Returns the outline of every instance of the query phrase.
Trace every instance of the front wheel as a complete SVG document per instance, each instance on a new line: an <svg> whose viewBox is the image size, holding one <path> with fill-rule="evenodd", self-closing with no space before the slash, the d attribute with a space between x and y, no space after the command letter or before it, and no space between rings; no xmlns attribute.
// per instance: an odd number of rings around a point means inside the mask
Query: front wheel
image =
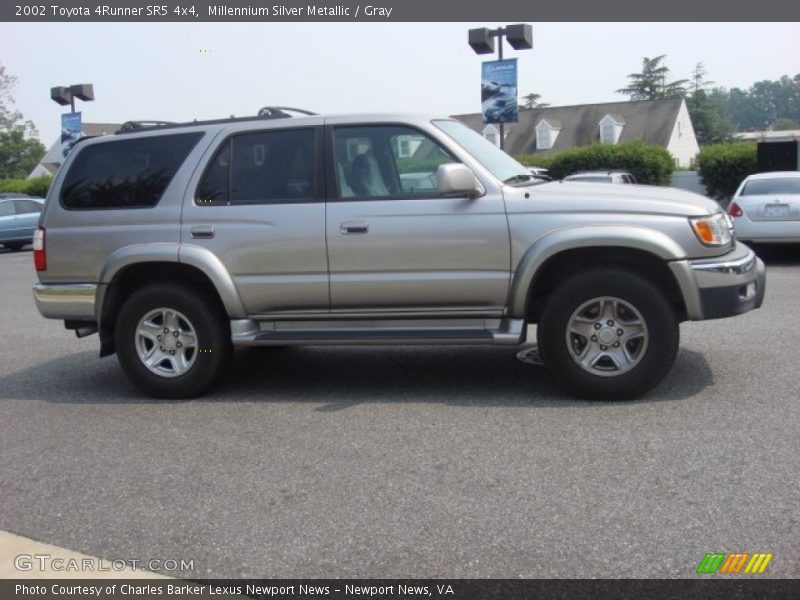
<svg viewBox="0 0 800 600"><path fill-rule="evenodd" d="M674 310L661 291L648 280L626 270L607 268L578 273L563 283L550 295L540 315L537 336L542 360L560 383L576 396L589 399L606 400L630 399L645 393L659 383L671 368L679 346L679 323Z"/></svg>
<svg viewBox="0 0 800 600"><path fill-rule="evenodd" d="M11 243L5 243L4 246L9 250L13 252L16 252L22 249L25 244L22 242L13 242Z"/></svg>
<svg viewBox="0 0 800 600"><path fill-rule="evenodd" d="M117 318L115 333L115 344L119 362L125 372L138 387L150 395L159 398L190 398L201 394L212 385L228 363L232 352L229 325L221 309L208 296L178 285L162 284L147 286L132 294L123 305Z"/></svg>

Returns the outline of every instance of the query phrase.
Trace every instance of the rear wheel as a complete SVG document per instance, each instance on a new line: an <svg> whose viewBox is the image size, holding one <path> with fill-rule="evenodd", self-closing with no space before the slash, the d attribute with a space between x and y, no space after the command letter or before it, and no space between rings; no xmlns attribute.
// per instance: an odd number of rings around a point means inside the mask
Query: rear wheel
<svg viewBox="0 0 800 600"><path fill-rule="evenodd" d="M202 394L214 383L229 361L232 352L229 325L222 310L206 295L175 284L149 285L132 294L120 309L115 328L115 344L120 365L132 381L141 389L150 395L160 398L189 398Z"/></svg>
<svg viewBox="0 0 800 600"><path fill-rule="evenodd" d="M18 251L22 249L25 244L22 242L14 242L12 243L6 243L5 242L4 247L11 251Z"/></svg>
<svg viewBox="0 0 800 600"><path fill-rule="evenodd" d="M675 312L659 289L645 278L621 269L607 268L579 273L563 283L551 294L541 313L537 333L542 360L553 374L570 392L582 398L607 400L628 399L641 395L659 383L671 368L679 347L679 324Z"/></svg>

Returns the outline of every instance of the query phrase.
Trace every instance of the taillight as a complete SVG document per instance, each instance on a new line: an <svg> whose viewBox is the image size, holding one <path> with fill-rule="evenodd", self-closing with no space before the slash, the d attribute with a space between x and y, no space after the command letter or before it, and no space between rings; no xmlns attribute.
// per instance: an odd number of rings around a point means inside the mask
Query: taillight
<svg viewBox="0 0 800 600"><path fill-rule="evenodd" d="M36 271L45 271L47 267L46 258L45 235L45 229L41 227L34 232L33 241L33 251L34 263Z"/></svg>
<svg viewBox="0 0 800 600"><path fill-rule="evenodd" d="M739 205L733 201L729 204L727 212L729 216L734 217L739 217L743 216L743 211Z"/></svg>

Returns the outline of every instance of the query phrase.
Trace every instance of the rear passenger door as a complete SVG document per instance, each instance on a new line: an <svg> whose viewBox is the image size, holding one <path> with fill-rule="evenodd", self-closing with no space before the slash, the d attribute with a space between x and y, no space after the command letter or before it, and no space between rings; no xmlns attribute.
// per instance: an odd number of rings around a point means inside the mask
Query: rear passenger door
<svg viewBox="0 0 800 600"><path fill-rule="evenodd" d="M195 186L189 186L192 197L186 199L183 212L181 243L201 246L213 252L221 261L231 275L248 314L252 316L301 311L310 312L327 311L329 306L327 259L325 240L325 205L322 199L323 180L321 171L322 133L321 128L312 127L276 128L235 132L217 141L207 153L208 160Z"/></svg>

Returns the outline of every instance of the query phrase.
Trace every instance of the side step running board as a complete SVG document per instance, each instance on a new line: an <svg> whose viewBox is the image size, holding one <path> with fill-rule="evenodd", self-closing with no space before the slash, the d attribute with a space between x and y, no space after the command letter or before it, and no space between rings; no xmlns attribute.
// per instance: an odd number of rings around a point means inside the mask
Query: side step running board
<svg viewBox="0 0 800 600"><path fill-rule="evenodd" d="M492 344L506 344L517 345L524 341L524 320L505 320L495 321L497 327L490 329L486 327L420 327L418 321L415 327L405 327L401 325L390 327L370 327L365 324L341 324L337 327L307 327L299 326L277 330L272 323L259 324L253 321L232 321L233 343L238 346L279 345L382 345L469 344L483 345Z"/></svg>

